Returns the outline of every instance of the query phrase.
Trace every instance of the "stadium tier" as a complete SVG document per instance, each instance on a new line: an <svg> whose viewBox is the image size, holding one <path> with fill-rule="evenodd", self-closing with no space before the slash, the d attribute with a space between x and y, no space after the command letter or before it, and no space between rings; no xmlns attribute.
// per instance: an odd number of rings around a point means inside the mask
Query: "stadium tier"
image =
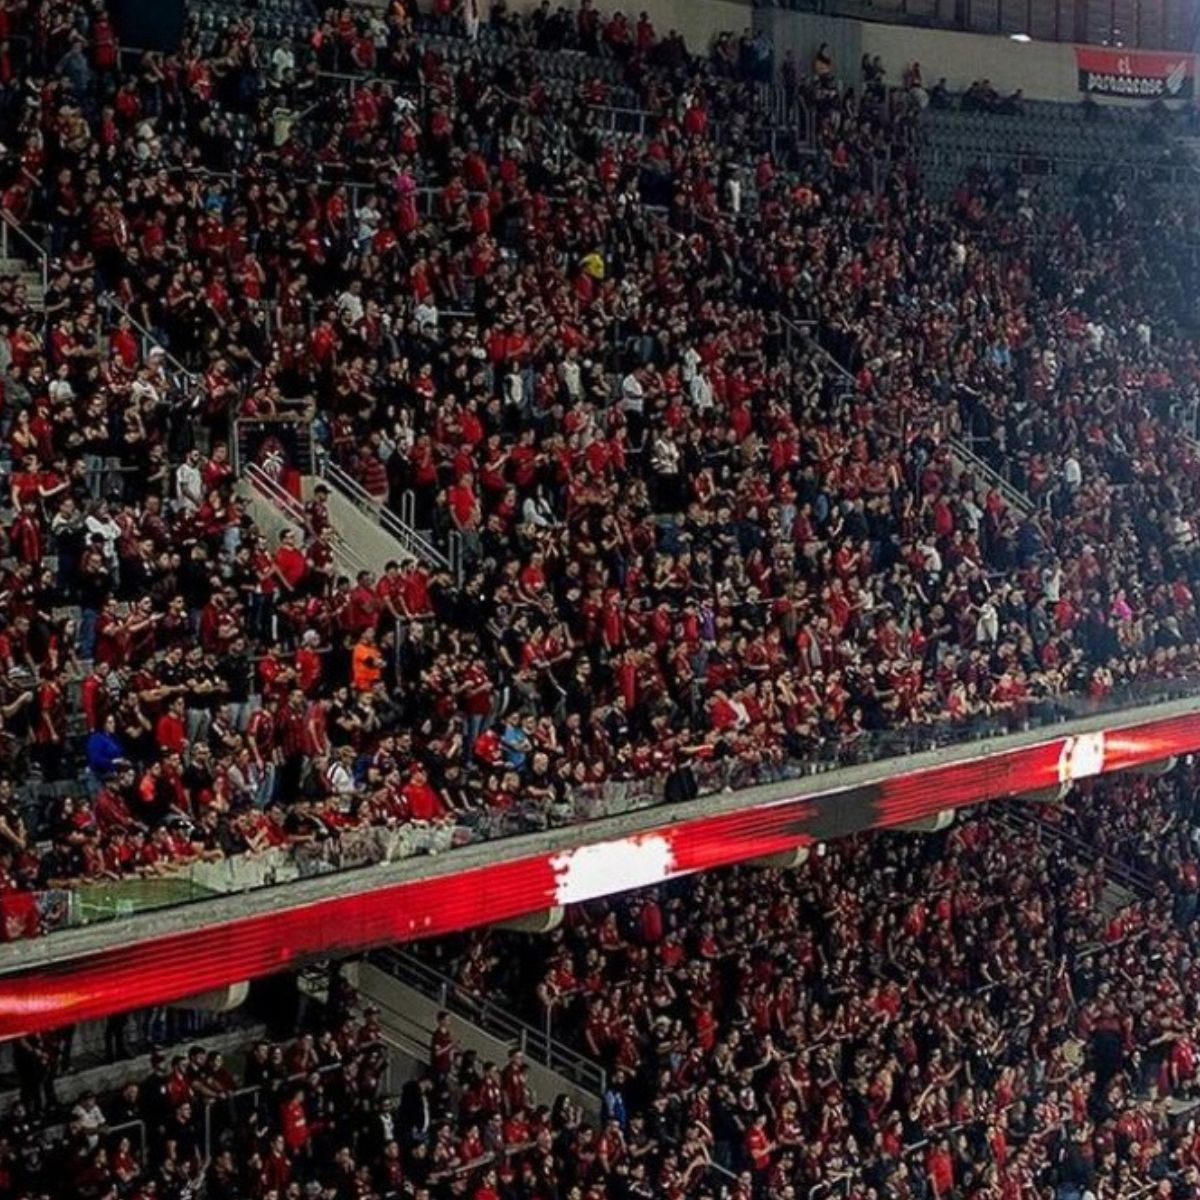
<svg viewBox="0 0 1200 1200"><path fill-rule="evenodd" d="M0 1187L15 1198L212 1193L229 1199L273 1196L499 1200L869 1200L873 1197L1003 1200L1196 1196L1197 1016L1195 1005L1200 775L1188 762L1158 776L1080 780L1059 805L991 804L937 833L879 833L838 840L800 866L723 870L568 908L560 928L535 934L485 930L388 951L253 989L236 1016L151 1007L94 1025L19 1038L12 1057L15 1090L0 1099Z"/></svg>
<svg viewBox="0 0 1200 1200"><path fill-rule="evenodd" d="M582 0L0 0L0 1200L1200 1200L1200 203L1194 5L1177 0L820 0L648 0L635 12Z"/></svg>
<svg viewBox="0 0 1200 1200"><path fill-rule="evenodd" d="M442 1L334 8L292 0L194 5L177 46L143 49L128 5L35 0L0 7L0 469L4 477L0 655L0 1035L21 1034L234 985L310 959L505 920L730 863L803 852L861 829L943 824L964 806L1019 793L1049 798L1090 776L1169 764L1199 747L1198 310L1192 59L1163 19L1136 55L1055 44L1028 50L1047 78L934 82L966 35L925 33L926 65L868 54L873 26L763 7L738 31L670 27L671 5L638 14ZM1009 72L1025 47L1000 39L979 42Z"/></svg>

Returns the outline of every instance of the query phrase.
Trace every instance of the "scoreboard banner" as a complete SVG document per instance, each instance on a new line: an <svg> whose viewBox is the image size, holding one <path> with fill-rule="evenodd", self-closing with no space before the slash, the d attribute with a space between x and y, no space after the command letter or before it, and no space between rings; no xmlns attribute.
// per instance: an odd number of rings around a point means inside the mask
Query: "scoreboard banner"
<svg viewBox="0 0 1200 1200"><path fill-rule="evenodd" d="M1195 90L1195 56L1189 53L1154 52L1090 46L1075 46L1079 90L1086 95L1140 99L1184 100L1193 98Z"/></svg>

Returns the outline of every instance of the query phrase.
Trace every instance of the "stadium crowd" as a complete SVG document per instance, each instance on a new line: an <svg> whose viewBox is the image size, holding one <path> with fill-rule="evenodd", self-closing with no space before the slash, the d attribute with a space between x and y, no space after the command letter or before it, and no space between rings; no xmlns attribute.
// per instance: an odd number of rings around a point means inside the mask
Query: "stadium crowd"
<svg viewBox="0 0 1200 1200"><path fill-rule="evenodd" d="M1193 351L1142 287L1149 243L1111 192L1056 227L992 180L971 180L948 209L923 197L916 159L917 86L842 88L827 48L764 87L768 48L747 34L690 57L677 35L582 8L520 20L480 6L329 11L304 42L264 43L251 15L192 29L178 53L122 56L102 3L43 2L4 12L17 65L0 93L5 210L50 246L50 284L40 302L13 279L3 294L4 424L10 459L0 693L7 775L88 780L28 820L10 783L0 785L0 879L8 937L54 923L36 894L86 881L144 878L282 846L336 846L348 828L422 826L452 841L572 819L577 797L610 781L648 780L655 799L686 797L734 763L742 781L869 753L871 734L984 720L1015 727L1072 694L1101 700L1118 687L1195 671L1193 451L1171 423L1194 388ZM304 431L382 501L413 493L418 524L462 545L463 577L414 561L352 580L337 573L327 506L316 496L302 530L271 546L247 517L233 463L236 419L278 431L252 453L294 473ZM960 430L982 438L1049 510L1024 512L963 467L947 438ZM636 132L612 131L616 102L636 103Z"/></svg>
<svg viewBox="0 0 1200 1200"><path fill-rule="evenodd" d="M1200 1192L1196 1126L1198 1013L1195 998L1198 844L1196 768L1190 764L1167 778L1106 781L1081 789L1064 810L1041 816L989 810L940 835L869 835L835 843L793 872L739 869L570 910L564 929L548 938L478 931L456 944L423 947L468 995L497 1004L500 997L609 1069L604 1115L582 1185L599 1181L599 1195L675 1195L709 1186L713 1161L732 1194L745 1197L1060 1198L1196 1197ZM1117 850L1123 828L1138 828L1146 884L1131 889ZM1157 813L1142 835L1138 814Z"/></svg>
<svg viewBox="0 0 1200 1200"><path fill-rule="evenodd" d="M420 954L457 978L460 1005L509 1003L608 1069L598 1123L565 1099L534 1096L521 1052L494 1064L461 1047L452 1016L441 1013L428 1045L428 1065L393 1095L382 1052L380 1014L335 973L328 1005L285 1044L255 1043L238 1062L199 1047L173 1058L156 1051L148 1076L110 1097L72 1096L64 1129L55 1124L38 1055L53 1052L53 1036L24 1038L17 1051L24 1098L0 1123L0 1196L68 1200L131 1195L183 1199L203 1191L233 1200L278 1196L503 1200L825 1200L1044 1200L1200 1197L1196 894L1200 879L1200 779L1193 763L1163 777L1107 780L1081 787L1061 810L985 810L936 835L871 835L834 843L793 871L734 869L569 910L564 928L550 937L481 932L420 947ZM1148 819L1133 887L1122 829L1139 827L1131 812Z"/></svg>

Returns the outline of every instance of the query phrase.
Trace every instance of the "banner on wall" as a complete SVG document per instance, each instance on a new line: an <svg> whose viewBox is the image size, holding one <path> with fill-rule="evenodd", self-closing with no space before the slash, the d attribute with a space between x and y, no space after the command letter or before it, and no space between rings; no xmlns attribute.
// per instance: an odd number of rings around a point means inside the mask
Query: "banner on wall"
<svg viewBox="0 0 1200 1200"><path fill-rule="evenodd" d="M1133 51L1116 48L1075 46L1079 91L1089 95L1146 99L1181 100L1193 98L1195 87L1195 59L1193 55L1184 53Z"/></svg>

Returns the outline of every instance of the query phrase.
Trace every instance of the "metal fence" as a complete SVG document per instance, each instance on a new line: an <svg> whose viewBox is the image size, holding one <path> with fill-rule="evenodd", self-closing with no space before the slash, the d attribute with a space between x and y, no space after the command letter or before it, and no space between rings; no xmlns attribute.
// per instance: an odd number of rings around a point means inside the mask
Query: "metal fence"
<svg viewBox="0 0 1200 1200"><path fill-rule="evenodd" d="M479 1028L523 1052L529 1060L544 1066L597 1096L602 1095L606 1084L606 1073L602 1066L551 1036L549 1018L542 1029L522 1020L487 996L476 995L415 957L400 950L389 948L372 953L368 960L382 971L438 1003L440 1007L463 1017Z"/></svg>
<svg viewBox="0 0 1200 1200"><path fill-rule="evenodd" d="M460 547L456 554L452 547L449 555L444 554L414 528L410 522L399 516L385 503L375 498L355 479L325 455L319 455L317 463L318 474L329 486L337 491L399 544L406 554L436 569L451 571L460 585L462 580L461 537L455 532L450 539Z"/></svg>
<svg viewBox="0 0 1200 1200"><path fill-rule="evenodd" d="M0 259L18 258L29 262L31 270L40 275L43 291L49 286L49 254L39 241L30 234L7 209L0 209Z"/></svg>

